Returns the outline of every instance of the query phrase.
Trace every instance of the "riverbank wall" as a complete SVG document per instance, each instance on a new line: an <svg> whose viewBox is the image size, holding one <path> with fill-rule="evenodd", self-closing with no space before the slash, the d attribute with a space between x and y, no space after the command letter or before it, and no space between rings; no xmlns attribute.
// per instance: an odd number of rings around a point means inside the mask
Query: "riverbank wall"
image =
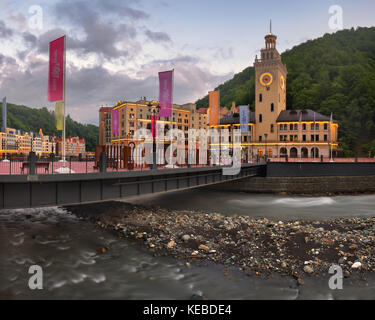
<svg viewBox="0 0 375 320"><path fill-rule="evenodd" d="M271 163L267 163L267 172L265 177L254 177L221 184L210 187L212 189L226 191L258 193L286 194L321 195L348 194L367 193L375 193L375 163L281 163Z"/></svg>

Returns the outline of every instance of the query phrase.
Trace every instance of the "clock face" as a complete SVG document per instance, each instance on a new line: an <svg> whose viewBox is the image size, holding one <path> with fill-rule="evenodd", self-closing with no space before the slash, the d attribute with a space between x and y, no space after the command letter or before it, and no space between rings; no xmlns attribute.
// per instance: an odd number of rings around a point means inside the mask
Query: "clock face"
<svg viewBox="0 0 375 320"><path fill-rule="evenodd" d="M280 78L280 86L283 91L285 88L285 79L282 75Z"/></svg>
<svg viewBox="0 0 375 320"><path fill-rule="evenodd" d="M269 86L271 85L273 81L273 77L271 73L263 73L260 77L260 81L261 85L265 86Z"/></svg>

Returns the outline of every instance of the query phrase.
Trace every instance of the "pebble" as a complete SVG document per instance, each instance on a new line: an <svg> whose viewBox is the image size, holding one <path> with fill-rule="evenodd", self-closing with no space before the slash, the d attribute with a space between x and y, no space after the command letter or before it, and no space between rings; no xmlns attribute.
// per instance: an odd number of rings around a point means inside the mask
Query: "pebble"
<svg viewBox="0 0 375 320"><path fill-rule="evenodd" d="M200 244L198 248L199 250L208 251L210 250L208 246L201 244Z"/></svg>
<svg viewBox="0 0 375 320"><path fill-rule="evenodd" d="M303 269L304 271L305 272L309 274L311 274L315 271L314 270L311 266L306 265Z"/></svg>
<svg viewBox="0 0 375 320"><path fill-rule="evenodd" d="M186 241L190 240L191 237L188 235L186 234L182 236L181 238L184 242L188 242Z"/></svg>
<svg viewBox="0 0 375 320"><path fill-rule="evenodd" d="M357 269L361 268L362 265L361 262L356 262L352 264L351 268L353 269Z"/></svg>
<svg viewBox="0 0 375 320"><path fill-rule="evenodd" d="M167 245L167 249L168 247L169 249L174 247L175 245L175 241L171 240Z"/></svg>

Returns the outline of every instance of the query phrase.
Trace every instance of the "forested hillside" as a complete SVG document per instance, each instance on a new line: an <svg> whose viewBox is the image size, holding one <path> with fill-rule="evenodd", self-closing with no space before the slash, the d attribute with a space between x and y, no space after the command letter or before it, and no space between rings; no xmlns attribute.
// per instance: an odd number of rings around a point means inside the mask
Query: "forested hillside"
<svg viewBox="0 0 375 320"><path fill-rule="evenodd" d="M61 138L61 132L56 130L54 112L50 112L47 108L35 109L8 103L7 106L8 111L7 114L7 127L18 129L25 131L30 131L38 133L40 128L42 129L44 134L51 135L54 133ZM99 131L97 126L89 124L85 125L79 123L67 116L66 119L66 128L67 136L78 136L86 139L86 151L94 151L95 146L98 142ZM0 117L2 124L2 111ZM0 103L0 110L2 109L2 105Z"/></svg>
<svg viewBox="0 0 375 320"><path fill-rule="evenodd" d="M333 112L334 118L340 122L339 133L339 139L344 155L351 156L356 154L367 155L370 150L375 157L375 28L360 28L340 31L334 34L327 34L320 38L308 41L283 53L281 58L288 68L287 87L287 109L311 109L327 115ZM219 86L222 106L230 107L233 100L237 105L248 104L254 109L254 67L248 67L232 79ZM196 102L198 107L208 107L208 96Z"/></svg>

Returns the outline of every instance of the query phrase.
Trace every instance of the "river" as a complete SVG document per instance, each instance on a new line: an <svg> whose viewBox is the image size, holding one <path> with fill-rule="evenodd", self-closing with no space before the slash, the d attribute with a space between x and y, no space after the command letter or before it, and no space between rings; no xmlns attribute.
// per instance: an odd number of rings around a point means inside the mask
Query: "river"
<svg viewBox="0 0 375 320"><path fill-rule="evenodd" d="M344 279L344 290L331 290L328 286L328 274L319 278L307 277L303 286L297 286L295 280L289 277L276 276L269 279L254 276L247 276L235 269L224 270L222 265L200 265L193 263L188 267L181 261L166 257L153 257L147 250L127 240L117 238L115 234L98 228L93 224L74 215L62 208L53 207L49 208L9 210L0 211L0 299L190 299L194 294L212 299L375 299L375 277L371 276L364 280ZM307 198L303 197L278 196L223 192L200 189L153 195L126 200L135 204L147 204L175 209L187 209L219 212L226 215L237 214L281 220L296 219L316 219L354 216L375 216L375 195ZM31 290L28 286L29 277L28 268L35 263L43 268L43 290ZM111 248L104 254L98 254L97 250L103 247Z"/></svg>

